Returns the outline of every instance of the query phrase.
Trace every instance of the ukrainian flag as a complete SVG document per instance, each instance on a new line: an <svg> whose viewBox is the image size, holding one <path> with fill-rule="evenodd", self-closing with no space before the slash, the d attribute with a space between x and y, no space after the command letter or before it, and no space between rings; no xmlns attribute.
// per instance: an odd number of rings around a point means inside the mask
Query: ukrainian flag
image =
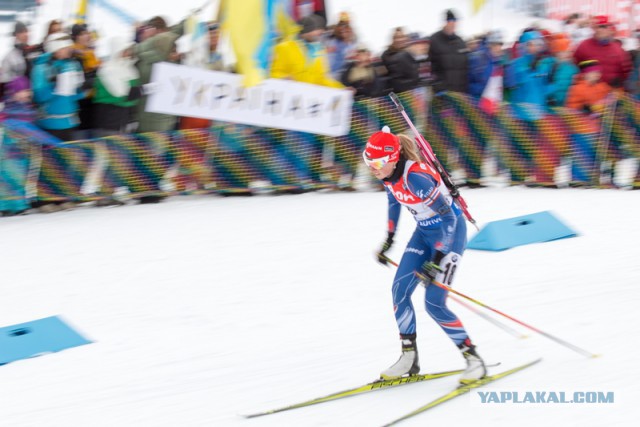
<svg viewBox="0 0 640 427"><path fill-rule="evenodd" d="M295 35L299 30L292 17L293 0L223 0L220 10L222 25L222 29L229 38L236 58L238 72L244 75L244 86L252 86L258 84L268 76L273 48L278 41Z"/></svg>
<svg viewBox="0 0 640 427"><path fill-rule="evenodd" d="M88 0L79 0L77 11L75 15L75 23L79 24L83 24L86 23L87 15L87 10Z"/></svg>
<svg viewBox="0 0 640 427"><path fill-rule="evenodd" d="M209 47L208 28L207 23L201 21L197 14L192 14L187 20L185 28L185 34L190 40L191 46L185 60L185 64L194 67L205 68L209 60Z"/></svg>

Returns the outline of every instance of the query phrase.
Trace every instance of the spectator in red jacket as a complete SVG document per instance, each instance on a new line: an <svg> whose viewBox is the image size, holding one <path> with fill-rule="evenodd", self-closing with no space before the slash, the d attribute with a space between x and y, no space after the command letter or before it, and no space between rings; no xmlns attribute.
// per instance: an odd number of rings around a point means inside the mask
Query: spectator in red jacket
<svg viewBox="0 0 640 427"><path fill-rule="evenodd" d="M629 75L632 69L632 65L630 55L624 50L619 42L614 39L614 33L612 23L607 16L601 15L593 17L594 29L594 36L581 42L574 53L574 62L578 64L584 61L591 60L598 60L602 70L602 76L601 80L615 88L622 87Z"/></svg>

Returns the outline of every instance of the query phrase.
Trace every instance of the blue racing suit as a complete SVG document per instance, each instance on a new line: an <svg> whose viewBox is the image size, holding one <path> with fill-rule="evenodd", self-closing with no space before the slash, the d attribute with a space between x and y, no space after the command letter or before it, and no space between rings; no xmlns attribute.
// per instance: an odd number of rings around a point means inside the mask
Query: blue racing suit
<svg viewBox="0 0 640 427"><path fill-rule="evenodd" d="M407 207L416 220L417 226L406 248L396 273L392 289L392 293L395 316L401 336L416 334L415 311L410 297L420 281L415 274L426 261L432 260L437 250L444 255L439 264L444 271L437 276L436 280L450 286L466 245L466 224L463 216L437 172L429 165L408 160L403 164L402 158L394 173L383 181L388 194L389 204L389 232L395 232L402 205ZM426 311L440 326L456 345L462 343L468 336L462 324L456 315L447 308L446 303L447 291L435 285L430 285L426 287L425 298Z"/></svg>

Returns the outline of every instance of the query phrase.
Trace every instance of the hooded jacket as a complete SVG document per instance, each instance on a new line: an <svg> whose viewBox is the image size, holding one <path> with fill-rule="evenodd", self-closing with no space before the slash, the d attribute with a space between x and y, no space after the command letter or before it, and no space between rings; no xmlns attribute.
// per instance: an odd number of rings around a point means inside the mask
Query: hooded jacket
<svg viewBox="0 0 640 427"><path fill-rule="evenodd" d="M85 96L81 88L84 81L82 66L74 59L55 59L52 53L46 53L36 58L31 77L34 100L39 107L38 125L44 129L60 130L73 128L79 125L78 110L78 101Z"/></svg>
<svg viewBox="0 0 640 427"><path fill-rule="evenodd" d="M514 85L511 95L511 101L517 103L524 103L535 104L541 106L546 106L547 102L547 96L550 90L549 79L553 59L540 52L535 55L529 53L526 49L527 43L540 38L540 34L534 31L524 33L521 37L520 43L521 49L524 53L512 62L509 67L512 79L511 83Z"/></svg>

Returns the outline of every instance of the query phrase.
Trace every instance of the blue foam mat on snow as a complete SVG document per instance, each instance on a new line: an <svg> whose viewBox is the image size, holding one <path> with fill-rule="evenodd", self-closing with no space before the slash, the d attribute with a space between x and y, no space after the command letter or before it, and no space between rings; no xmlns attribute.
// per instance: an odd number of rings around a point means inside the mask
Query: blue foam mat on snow
<svg viewBox="0 0 640 427"><path fill-rule="evenodd" d="M91 343L57 316L45 318L0 328L0 365L53 352L57 352L69 348Z"/></svg>
<svg viewBox="0 0 640 427"><path fill-rule="evenodd" d="M467 249L472 249L492 251L500 251L527 244L545 242L565 238L577 236L577 233L564 224L549 211L546 211L490 222L481 229L471 240L467 245Z"/></svg>

